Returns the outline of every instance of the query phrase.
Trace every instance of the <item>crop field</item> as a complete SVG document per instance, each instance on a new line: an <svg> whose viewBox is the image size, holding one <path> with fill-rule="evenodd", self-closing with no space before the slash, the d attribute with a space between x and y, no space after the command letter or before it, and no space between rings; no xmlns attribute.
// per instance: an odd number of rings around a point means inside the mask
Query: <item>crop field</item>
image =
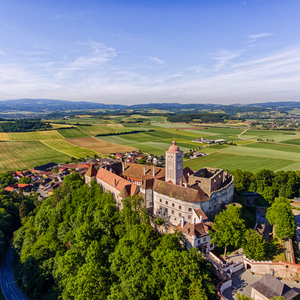
<svg viewBox="0 0 300 300"><path fill-rule="evenodd" d="M281 142L281 143L293 145L299 145L300 147L300 139L298 135L297 138L293 139L285 140Z"/></svg>
<svg viewBox="0 0 300 300"><path fill-rule="evenodd" d="M289 160L300 161L300 152L296 153L298 152L281 151L270 149L263 149L244 146L232 146L234 147L229 147L223 150L222 153L234 154L241 155L256 156L269 158L280 159L285 159Z"/></svg>
<svg viewBox="0 0 300 300"><path fill-rule="evenodd" d="M255 140L260 139L263 141L270 141L286 143L286 141L291 141L294 139L299 139L300 137L300 132L282 131L269 130L271 131L263 130L249 130L241 136L241 138Z"/></svg>
<svg viewBox="0 0 300 300"><path fill-rule="evenodd" d="M54 130L50 131L43 131L29 132L7 133L9 140L14 141L30 141L49 140L60 139L64 139L64 138L57 130Z"/></svg>
<svg viewBox="0 0 300 300"><path fill-rule="evenodd" d="M1 132L0 135L0 140L3 141L9 140L8 137L7 133L5 133Z"/></svg>
<svg viewBox="0 0 300 300"><path fill-rule="evenodd" d="M300 148L299 146L291 145L286 145L274 143L258 142L253 143L244 145L242 146L244 147L250 148L265 149L280 151L287 152L292 152L300 154Z"/></svg>
<svg viewBox="0 0 300 300"><path fill-rule="evenodd" d="M119 145L99 139L92 137L87 137L89 138L84 138L68 139L67 142L79 147L82 147L90 149L98 153L102 154L106 154L120 152L129 152L135 150L136 150L136 148L129 146L123 145Z"/></svg>
<svg viewBox="0 0 300 300"><path fill-rule="evenodd" d="M26 142L0 142L0 171L5 171L19 169L25 169L51 162L61 163L71 158L66 155L49 148L41 142L37 141L28 141Z"/></svg>
<svg viewBox="0 0 300 300"><path fill-rule="evenodd" d="M73 138L88 137L90 136L78 128L74 128L70 129L61 129L57 131L66 139Z"/></svg>
<svg viewBox="0 0 300 300"><path fill-rule="evenodd" d="M295 162L291 160L280 159L276 159L264 157L246 156L225 153L223 152L219 152L206 156L195 159L191 159L187 161L184 161L184 167L189 167L194 170L197 170L204 167L210 167L221 168L227 170L234 170L236 169L247 170L255 173L256 172L263 169L269 169L275 171L282 169L294 164Z"/></svg>
<svg viewBox="0 0 300 300"><path fill-rule="evenodd" d="M71 143L67 142L63 140L53 140L49 141L42 141L43 144L52 149L59 152L63 153L68 156L73 157L79 158L82 157L93 156L100 153L98 153L92 150L85 148L79 147Z"/></svg>
<svg viewBox="0 0 300 300"><path fill-rule="evenodd" d="M92 136L96 136L98 134L107 134L112 133L129 131L136 130L144 130L138 127L130 127L116 126L112 124L111 126L96 125L88 126L77 126L87 133Z"/></svg>

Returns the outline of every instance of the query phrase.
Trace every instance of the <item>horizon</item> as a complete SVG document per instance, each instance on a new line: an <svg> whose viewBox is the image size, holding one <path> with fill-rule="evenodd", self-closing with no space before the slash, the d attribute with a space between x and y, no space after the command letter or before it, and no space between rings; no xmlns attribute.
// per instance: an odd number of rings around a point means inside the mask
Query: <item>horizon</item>
<svg viewBox="0 0 300 300"><path fill-rule="evenodd" d="M161 2L156 0L150 2L133 0L124 3L120 0L104 1L71 1L40 3L30 0L25 3L18 1L3 1L0 13L0 34L2 42L0 46L0 100L27 98L64 99L63 101L79 101L112 104L130 105L152 103L176 103L203 104L207 103L225 105L236 104L241 105L254 103L300 101L300 37L298 33L300 22L298 15L300 4L298 0L282 1L260 0L223 2L219 0L213 1L191 1L187 3L178 0Z"/></svg>

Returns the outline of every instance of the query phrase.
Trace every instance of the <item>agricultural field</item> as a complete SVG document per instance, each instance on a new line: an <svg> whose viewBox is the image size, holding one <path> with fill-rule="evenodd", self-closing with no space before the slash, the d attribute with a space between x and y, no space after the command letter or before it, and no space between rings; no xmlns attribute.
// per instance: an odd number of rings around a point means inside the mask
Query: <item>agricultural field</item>
<svg viewBox="0 0 300 300"><path fill-rule="evenodd" d="M32 141L49 140L60 139L64 139L64 138L57 130L53 130L51 131L44 131L26 132L8 133L7 135L9 140L14 141Z"/></svg>
<svg viewBox="0 0 300 300"><path fill-rule="evenodd" d="M0 141L5 141L9 140L8 137L7 133L1 132L0 135Z"/></svg>
<svg viewBox="0 0 300 300"><path fill-rule="evenodd" d="M74 138L89 137L89 135L80 129L78 128L74 128L70 129L61 129L57 131L66 139Z"/></svg>
<svg viewBox="0 0 300 300"><path fill-rule="evenodd" d="M246 139L254 140L255 142L258 138L265 142L272 141L279 143L286 143L286 141L291 141L295 139L299 139L300 137L300 131L290 131L262 130L249 130L241 136L241 138Z"/></svg>
<svg viewBox="0 0 300 300"><path fill-rule="evenodd" d="M91 136L95 136L99 134L103 134L116 133L129 131L136 130L144 130L139 127L123 127L120 123L119 125L118 123L116 127L114 124L107 124L107 126L100 125L84 126L77 126L80 128L89 135Z"/></svg>
<svg viewBox="0 0 300 300"><path fill-rule="evenodd" d="M43 144L48 147L54 150L62 153L71 157L75 157L77 158L82 157L93 156L96 154L98 155L99 153L89 149L77 146L64 140L50 140L48 141L42 141Z"/></svg>
<svg viewBox="0 0 300 300"><path fill-rule="evenodd" d="M262 169L269 169L275 171L277 171L292 165L296 162L290 160L280 159L276 159L264 157L247 156L231 154L220 152L216 153L202 157L185 161L184 162L184 167L189 167L193 170L197 170L204 167L210 167L221 168L227 170L234 170L236 169L247 170L255 173L256 172Z"/></svg>
<svg viewBox="0 0 300 300"><path fill-rule="evenodd" d="M37 141L26 141L24 142L0 142L0 171L6 171L18 169L25 169L51 162L61 163L62 162L70 159L70 156L64 154L60 152L54 150L48 147L41 142Z"/></svg>
<svg viewBox="0 0 300 300"><path fill-rule="evenodd" d="M79 147L82 147L90 149L98 153L99 154L106 154L120 152L128 152L136 150L137 149L131 146L121 145L120 145L105 141L92 137L87 137L89 138L84 138L68 139L67 142Z"/></svg>

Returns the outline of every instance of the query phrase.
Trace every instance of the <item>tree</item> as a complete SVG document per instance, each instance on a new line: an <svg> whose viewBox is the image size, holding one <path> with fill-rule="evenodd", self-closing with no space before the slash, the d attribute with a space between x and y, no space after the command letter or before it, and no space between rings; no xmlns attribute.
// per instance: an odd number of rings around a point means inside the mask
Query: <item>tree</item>
<svg viewBox="0 0 300 300"><path fill-rule="evenodd" d="M28 184L32 182L31 178L29 177L23 177L20 179L20 183L23 184Z"/></svg>
<svg viewBox="0 0 300 300"><path fill-rule="evenodd" d="M293 212L288 200L284 198L281 197L275 200L275 201L270 208L268 208L266 216L270 224L274 224L275 226L276 237L277 236L282 239L285 238L289 238L293 237L295 230L295 224Z"/></svg>
<svg viewBox="0 0 300 300"><path fill-rule="evenodd" d="M272 204L273 203L276 196L277 190L272 185L271 187L267 186L262 193L262 195L266 201L270 204Z"/></svg>
<svg viewBox="0 0 300 300"><path fill-rule="evenodd" d="M252 230L254 229L250 229L248 230L247 230L245 235L246 243L244 247L244 253L251 259L257 260L261 260L265 259L266 249L266 244L263 236L260 236L257 231Z"/></svg>
<svg viewBox="0 0 300 300"><path fill-rule="evenodd" d="M218 214L215 218L213 227L214 231L210 231L209 233L212 237L212 243L214 243L220 247L224 247L224 256L226 256L227 246L232 245L238 248L244 241L245 225L245 221L241 217L242 208L231 204L228 209Z"/></svg>

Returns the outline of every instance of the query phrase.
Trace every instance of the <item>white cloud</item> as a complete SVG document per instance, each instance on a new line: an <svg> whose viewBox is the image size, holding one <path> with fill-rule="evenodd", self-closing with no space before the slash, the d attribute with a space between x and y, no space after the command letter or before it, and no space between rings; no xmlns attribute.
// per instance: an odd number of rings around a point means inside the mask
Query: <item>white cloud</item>
<svg viewBox="0 0 300 300"><path fill-rule="evenodd" d="M0 54L3 56L5 56L5 53L4 52L0 50Z"/></svg>
<svg viewBox="0 0 300 300"><path fill-rule="evenodd" d="M214 59L218 61L217 65L215 65L215 70L218 71L227 65L235 59L241 56L245 51L246 50L238 50L232 51L224 50L220 50L219 52L214 55Z"/></svg>
<svg viewBox="0 0 300 300"><path fill-rule="evenodd" d="M154 61L159 64L164 64L165 62L165 61L155 57L150 57L148 58Z"/></svg>
<svg viewBox="0 0 300 300"><path fill-rule="evenodd" d="M262 33L258 34L255 34L247 36L252 39L254 39L270 36L275 34L269 33Z"/></svg>

